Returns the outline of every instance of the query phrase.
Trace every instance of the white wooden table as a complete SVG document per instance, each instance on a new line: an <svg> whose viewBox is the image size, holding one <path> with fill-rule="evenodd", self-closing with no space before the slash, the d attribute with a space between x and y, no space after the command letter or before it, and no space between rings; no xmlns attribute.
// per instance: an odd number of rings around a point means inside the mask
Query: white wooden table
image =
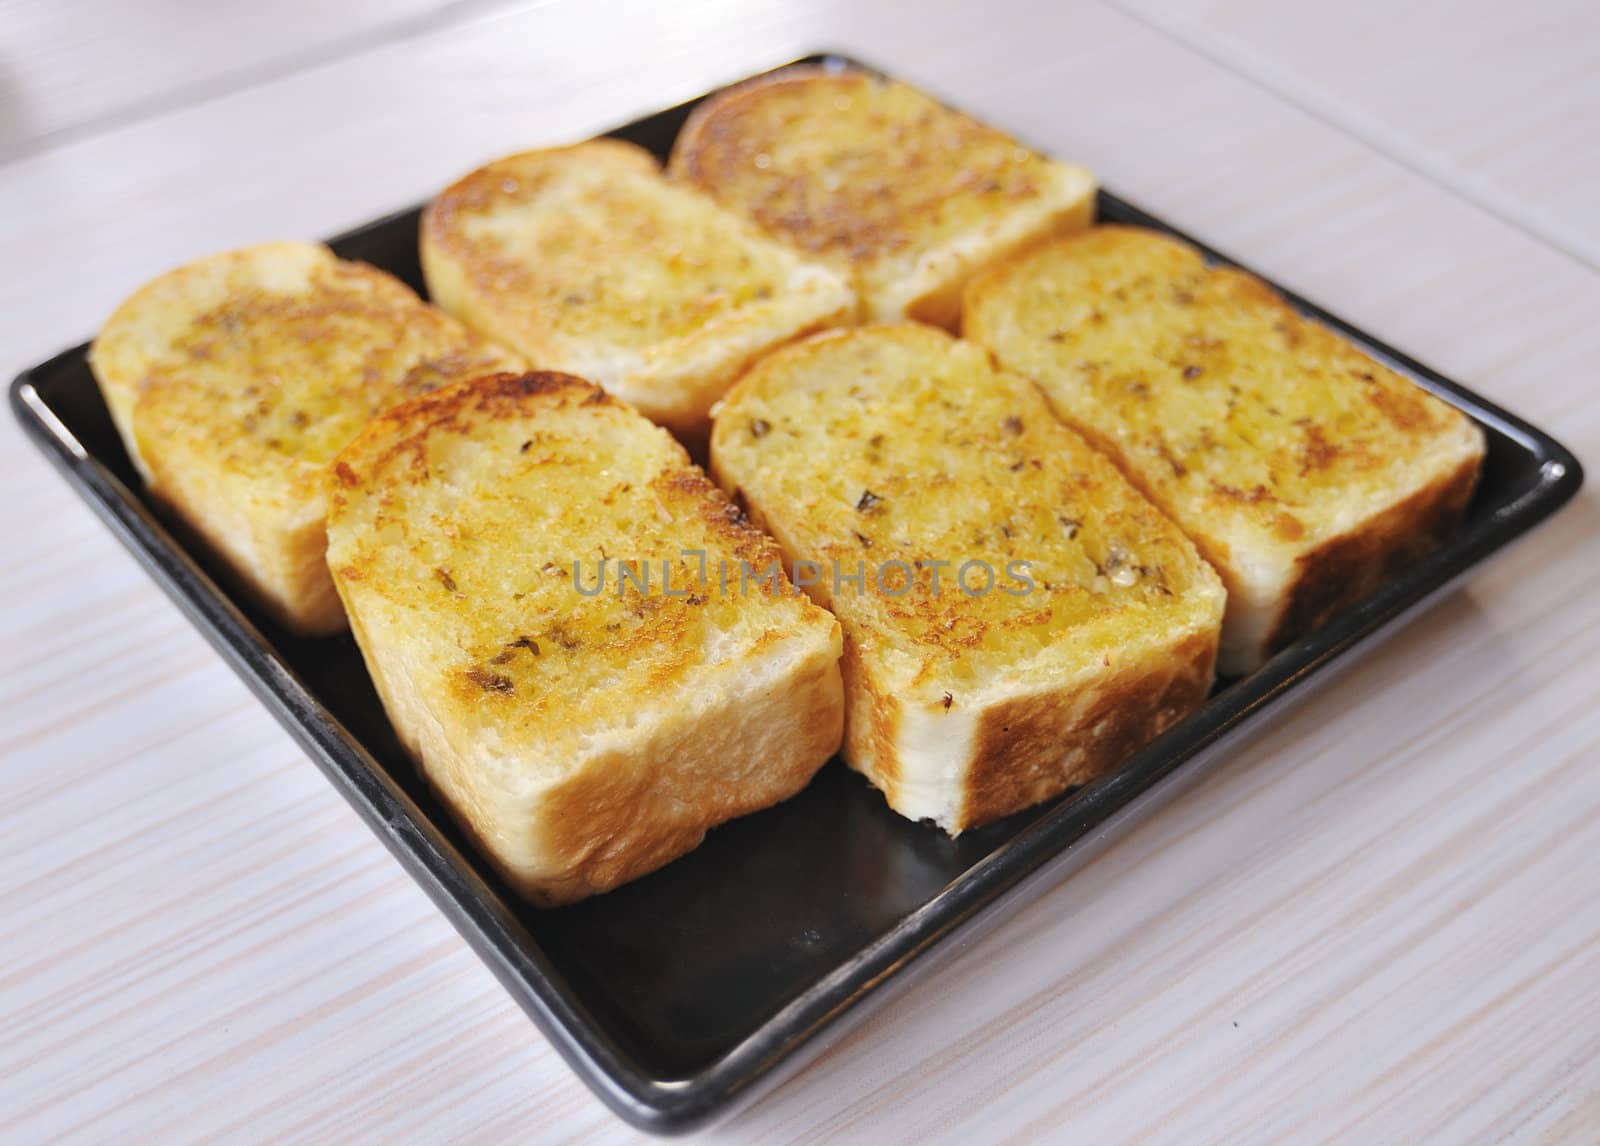
<svg viewBox="0 0 1600 1146"><path fill-rule="evenodd" d="M244 3L0 0L0 366L6 375L84 336L138 282L194 254L271 237L324 235L413 200L492 154L583 135L819 46L853 51L1102 174L1107 183L1557 433L1586 461L1600 460L1600 7L1585 3L1286 3L1282 0L985 0L984 4L687 0L670 5L470 0ZM1595 1142L1600 1128L1600 516L1590 495L1067 881L828 1050L815 1065L711 1137L723 1140L1014 1140ZM7 1142L620 1140L634 1136L594 1101L357 818L41 458L0 418L0 1133Z"/></svg>

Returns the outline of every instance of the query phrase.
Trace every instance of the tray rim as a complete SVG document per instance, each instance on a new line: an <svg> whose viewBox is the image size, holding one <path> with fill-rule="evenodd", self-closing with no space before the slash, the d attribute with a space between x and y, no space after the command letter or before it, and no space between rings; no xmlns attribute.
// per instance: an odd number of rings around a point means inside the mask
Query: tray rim
<svg viewBox="0 0 1600 1146"><path fill-rule="evenodd" d="M1194 775L1227 743L1331 675L1354 651L1370 647L1570 501L1583 484L1583 468L1571 451L1548 434L1269 278L1258 274L1300 312L1330 327L1514 442L1539 462L1539 478L1514 498L1466 526L1442 548L1363 601L1211 699L1196 713L1137 752L1115 772L1040 816L887 932L816 981L709 1066L684 1078L660 1078L643 1069L605 1034L503 899L365 748L326 708L144 502L83 446L49 406L34 380L89 350L84 342L21 372L9 386L9 405L28 436L291 735L434 902L573 1070L615 1114L636 1128L661 1135L700 1130L780 1082L822 1049L816 1034L850 1012L854 1020L903 981L905 969L981 918L988 923L1083 852L1085 839L1130 818L1136 806L1174 786L1169 779ZM712 88L700 96L645 114L599 135L612 134L682 108L735 83L795 64L823 63L888 74L846 52L818 51ZM1099 199L1123 219L1190 241L1213 262L1251 269L1104 188ZM388 212L325 241L341 245L415 212L413 207Z"/></svg>

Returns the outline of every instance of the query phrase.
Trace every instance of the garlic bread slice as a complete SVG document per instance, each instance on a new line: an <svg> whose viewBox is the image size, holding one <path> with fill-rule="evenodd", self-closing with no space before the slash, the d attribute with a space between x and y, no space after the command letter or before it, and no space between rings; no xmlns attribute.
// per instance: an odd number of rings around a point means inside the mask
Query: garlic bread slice
<svg viewBox="0 0 1600 1146"><path fill-rule="evenodd" d="M1086 442L1058 421L1030 381L995 370L983 350L931 327L905 324L828 333L779 350L742 379L717 410L711 445L714 475L782 545L808 589L839 618L845 635L846 760L878 786L896 811L955 833L1019 810L1101 775L1201 703L1209 688L1224 602L1222 585L1191 543Z"/></svg>
<svg viewBox="0 0 1600 1146"><path fill-rule="evenodd" d="M1436 546L1462 519L1485 451L1483 433L1471 420L1319 324L1302 317L1262 281L1233 268L1208 268L1198 250L1144 228L1107 226L1046 246L972 283L963 328L1008 368L1038 380L1059 414L1109 454L1141 489L1185 530L1222 574L1230 595L1220 662L1225 673L1243 673L1372 591L1387 578Z"/></svg>
<svg viewBox="0 0 1600 1146"><path fill-rule="evenodd" d="M854 315L854 292L838 275L767 238L695 191L670 184L647 151L623 141L599 139L581 144L514 155L486 165L449 187L426 208L420 249L431 298L470 326L524 354L537 368L568 371L593 380L689 440L704 439L711 405L750 363L774 346L802 334L846 321Z"/></svg>
<svg viewBox="0 0 1600 1146"><path fill-rule="evenodd" d="M455 815L511 884L536 904L559 904L611 889L695 848L709 827L792 796L837 749L841 733L840 632L834 619L783 580L724 577L718 569L776 567L777 547L749 525L666 432L588 382L563 374L537 373L473 379L406 403L382 415L338 456L330 480L328 561L371 674L400 738Z"/></svg>

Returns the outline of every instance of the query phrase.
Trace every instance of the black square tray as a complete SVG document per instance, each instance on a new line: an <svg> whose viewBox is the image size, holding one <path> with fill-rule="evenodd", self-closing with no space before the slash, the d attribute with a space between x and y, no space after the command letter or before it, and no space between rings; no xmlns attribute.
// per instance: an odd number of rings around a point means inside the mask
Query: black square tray
<svg viewBox="0 0 1600 1146"><path fill-rule="evenodd" d="M9 390L13 411L44 452L289 731L450 919L583 1080L621 1117L648 1132L683 1133L724 1115L802 1065L807 1040L870 997L880 1001L924 953L1042 885L1060 879L1080 859L1086 837L1126 823L1254 725L1459 582L1468 572L1565 504L1583 482L1578 461L1550 437L1286 290L1291 303L1479 421L1489 439L1486 466L1467 519L1447 546L1248 677L1220 686L1202 709L1133 756L1117 774L957 840L897 817L873 789L835 760L804 793L782 805L714 830L701 848L637 883L571 907L541 912L522 906L474 854L401 753L351 639L296 640L220 588L210 559L181 529L153 512L124 454L79 345L20 375ZM418 208L380 219L331 241L337 254L385 268L423 292L417 249ZM608 133L665 156L695 101L652 115ZM1101 192L1099 218L1141 224L1188 238L1109 192ZM862 66L832 55L808 58L832 66Z"/></svg>

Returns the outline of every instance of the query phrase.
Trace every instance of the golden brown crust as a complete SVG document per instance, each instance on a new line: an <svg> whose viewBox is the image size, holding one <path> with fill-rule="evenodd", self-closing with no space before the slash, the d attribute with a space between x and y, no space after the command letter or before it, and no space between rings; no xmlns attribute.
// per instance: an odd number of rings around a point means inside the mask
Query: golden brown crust
<svg viewBox="0 0 1600 1146"><path fill-rule="evenodd" d="M846 637L840 664L846 699L843 754L852 767L868 776L885 794L892 808L897 806L901 771L897 748L902 729L901 707L898 701L878 680L859 640Z"/></svg>
<svg viewBox="0 0 1600 1146"><path fill-rule="evenodd" d="M575 393L584 403L613 407L620 405L601 388L581 378L555 371L512 372L504 371L480 376L468 386L459 385L417 396L413 400L393 406L374 417L331 467L334 505L343 509L346 491L357 489L363 484L354 459L368 472L380 471L402 454L408 457L410 481L419 483L429 479L424 450L430 435L440 430L464 432L467 418L478 415L492 422L526 417L525 400Z"/></svg>
<svg viewBox="0 0 1600 1146"><path fill-rule="evenodd" d="M577 145L510 156L478 168L449 185L425 207L421 219L420 243L431 259L448 257L457 262L480 297L479 307L525 307L527 294L539 275L538 268L519 258L494 239L474 232L473 223L491 212L534 201L561 176L567 164L575 162L620 176L628 174L653 175L658 171L654 158L644 149L623 141L601 138ZM561 281L547 293L558 296L582 286L578 281Z"/></svg>
<svg viewBox="0 0 1600 1146"><path fill-rule="evenodd" d="M961 287L977 268L1048 237L1078 229L1092 221L1094 184L1086 171L1050 162L997 130L936 103L913 88L858 72L801 67L784 70L718 93L695 108L675 144L669 167L675 178L698 187L780 239L854 277L868 321L897 321L908 317L952 328L958 318Z"/></svg>
<svg viewBox="0 0 1600 1146"><path fill-rule="evenodd" d="M1267 655L1271 655L1319 627L1434 550L1457 528L1471 499L1481 468L1479 459L1472 456L1452 470L1347 533L1329 539L1296 560L1297 575L1282 611L1267 640Z"/></svg>
<svg viewBox="0 0 1600 1146"><path fill-rule="evenodd" d="M1106 774L1204 702L1212 681L1218 641L1214 632L1192 634L1154 659L1117 670L1092 691L1093 701L1066 706L1056 694L1025 695L985 712L979 727L960 828L978 827Z"/></svg>
<svg viewBox="0 0 1600 1146"><path fill-rule="evenodd" d="M739 84L700 103L677 138L668 169L719 198L759 178L759 190L730 204L748 212L759 225L810 253L847 265L859 265L916 242L915 221L955 188L928 185L926 175L933 158L923 151L909 151L892 167L882 152L863 156L853 178L838 177L836 190L830 193L820 180L842 161L832 150L809 154L807 165L772 164L780 130L819 134L844 117L839 114L882 99L886 90L910 90L856 71L833 72L813 67L797 67ZM952 131L957 152L1000 133L919 100L916 111ZM1021 165L1003 191L1010 198L1029 198L1039 194L1032 166ZM889 115L883 114L861 125L888 140L894 128Z"/></svg>

